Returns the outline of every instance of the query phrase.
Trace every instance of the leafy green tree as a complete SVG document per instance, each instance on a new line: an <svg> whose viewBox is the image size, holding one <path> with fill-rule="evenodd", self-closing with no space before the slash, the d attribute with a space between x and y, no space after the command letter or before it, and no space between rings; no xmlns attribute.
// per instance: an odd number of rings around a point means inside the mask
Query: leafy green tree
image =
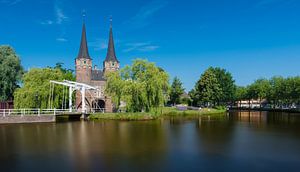
<svg viewBox="0 0 300 172"><path fill-rule="evenodd" d="M199 81L196 83L195 90L196 94L199 99L197 104L199 105L200 104L207 106L211 106L216 104L220 99L220 97L222 94L221 86L217 78L217 77L212 69L213 68L210 68L204 72L201 76Z"/></svg>
<svg viewBox="0 0 300 172"><path fill-rule="evenodd" d="M115 103L116 109L119 109L120 104L122 96L123 91L124 83L120 74L120 71L115 71L117 72L110 72L106 74L107 81L106 88L110 88L105 91L112 97L112 101Z"/></svg>
<svg viewBox="0 0 300 172"><path fill-rule="evenodd" d="M66 80L70 80L74 81L75 79L74 75L70 70L66 70L61 67L57 68L51 68L34 68L24 74L23 79L22 77L23 82L23 86L17 89L14 94L15 98L14 100L14 104L16 108L43 108L41 109L49 108L50 86L50 80L61 81ZM64 98L68 102L68 95L66 89L64 91L62 86L55 85L53 93L53 108L62 108L62 103Z"/></svg>
<svg viewBox="0 0 300 172"><path fill-rule="evenodd" d="M106 93L111 96L114 103L118 105L120 101L126 102L126 107L127 111L136 112L146 111L147 112L154 110L158 110L159 107L163 106L166 100L169 87L168 82L168 74L154 64L149 62L145 60L138 59L133 62L132 66L126 66L118 72L106 74L107 81L106 86Z"/></svg>
<svg viewBox="0 0 300 172"><path fill-rule="evenodd" d="M292 92L293 96L294 102L299 105L300 103L300 76L296 77L295 76L295 81L294 85L295 83L295 88L293 94Z"/></svg>
<svg viewBox="0 0 300 172"><path fill-rule="evenodd" d="M269 80L265 79L259 79L254 82L254 83L249 86L249 90L248 90L250 95L252 96L249 96L253 99L257 99L261 102L263 99L267 99L271 93L270 92L271 88L271 84L270 84Z"/></svg>
<svg viewBox="0 0 300 172"><path fill-rule="evenodd" d="M170 101L173 105L175 104L179 104L181 100L181 96L184 92L184 87L183 89L182 83L178 77L175 77L173 80L170 91Z"/></svg>
<svg viewBox="0 0 300 172"><path fill-rule="evenodd" d="M290 77L285 79L284 90L285 88L284 94L285 99L284 101L285 105L286 105L290 106L295 103L299 103L299 101L300 95L299 97L300 84L299 77Z"/></svg>
<svg viewBox="0 0 300 172"><path fill-rule="evenodd" d="M278 76L277 76L268 80L266 79L259 79L250 85L246 87L244 91L241 92L247 96L239 96L241 89L237 88L236 96L236 100L242 100L248 99L250 105L250 100L253 99L261 100L265 99L267 100L269 104L273 106L273 108L279 108L283 106L291 107L293 105L298 104L299 106L300 100L300 78L299 76L295 77L291 77L285 78ZM246 90L246 94L244 93Z"/></svg>
<svg viewBox="0 0 300 172"><path fill-rule="evenodd" d="M15 90L15 89L19 87L18 83L20 82L23 73L23 69L19 58L11 47L7 46L0 46L0 101L5 101L11 99L13 99L13 94Z"/></svg>
<svg viewBox="0 0 300 172"><path fill-rule="evenodd" d="M229 103L234 101L235 97L236 88L235 83L231 74L228 71L224 70L226 69L209 67L204 73L196 84L195 89L190 92L189 94L192 100L192 105L203 105L203 103L207 105L209 104L212 105L225 105Z"/></svg>
<svg viewBox="0 0 300 172"><path fill-rule="evenodd" d="M242 100L248 99L247 98L247 91L248 91L246 87L245 87L240 86L236 87L236 90L234 96L235 101L239 101L240 106L241 106Z"/></svg>
<svg viewBox="0 0 300 172"><path fill-rule="evenodd" d="M197 90L193 89L189 91L188 95L189 95L191 100L190 101L189 105L192 106L198 106L199 104L197 103L201 101L200 100L199 96L196 91Z"/></svg>
<svg viewBox="0 0 300 172"><path fill-rule="evenodd" d="M274 108L278 106L283 103L283 102L285 95L284 91L285 93L284 85L285 79L282 77L274 77L270 79L271 88L269 97L269 101L270 101Z"/></svg>
<svg viewBox="0 0 300 172"><path fill-rule="evenodd" d="M220 86L220 90L221 90L219 99L217 103L220 104L224 105L234 100L234 95L236 87L235 85L235 81L234 81L232 76L230 72L226 71L227 70L218 67L214 68L210 67L209 70L212 70L216 77Z"/></svg>

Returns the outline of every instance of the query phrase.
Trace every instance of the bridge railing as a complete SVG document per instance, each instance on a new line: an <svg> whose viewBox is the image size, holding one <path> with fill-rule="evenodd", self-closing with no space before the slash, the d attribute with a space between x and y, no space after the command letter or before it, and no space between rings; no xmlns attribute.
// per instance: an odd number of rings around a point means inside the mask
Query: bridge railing
<svg viewBox="0 0 300 172"><path fill-rule="evenodd" d="M3 117L13 115L18 115L22 116L26 115L28 116L32 115L32 116L49 115L54 115L61 114L70 113L69 109L0 109L0 118L1 116ZM72 110L72 112L77 112L77 110Z"/></svg>

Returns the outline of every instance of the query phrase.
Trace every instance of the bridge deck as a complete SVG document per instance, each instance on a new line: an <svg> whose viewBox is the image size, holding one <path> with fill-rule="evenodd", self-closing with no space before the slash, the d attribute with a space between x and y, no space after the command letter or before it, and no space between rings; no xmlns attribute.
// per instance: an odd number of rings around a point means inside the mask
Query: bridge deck
<svg viewBox="0 0 300 172"><path fill-rule="evenodd" d="M62 113L58 113L54 115L56 116L75 116L82 115L82 113L80 112L66 112Z"/></svg>

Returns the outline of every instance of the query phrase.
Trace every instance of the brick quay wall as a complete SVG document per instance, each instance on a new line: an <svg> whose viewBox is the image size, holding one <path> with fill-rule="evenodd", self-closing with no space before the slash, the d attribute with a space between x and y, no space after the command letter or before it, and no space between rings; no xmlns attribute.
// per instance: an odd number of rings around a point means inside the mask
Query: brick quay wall
<svg viewBox="0 0 300 172"><path fill-rule="evenodd" d="M23 115L25 116L17 115L10 115L6 116L0 115L0 124L5 124L22 123L40 123L51 122L55 122L56 120L56 116L54 115L39 115L41 116L33 115Z"/></svg>

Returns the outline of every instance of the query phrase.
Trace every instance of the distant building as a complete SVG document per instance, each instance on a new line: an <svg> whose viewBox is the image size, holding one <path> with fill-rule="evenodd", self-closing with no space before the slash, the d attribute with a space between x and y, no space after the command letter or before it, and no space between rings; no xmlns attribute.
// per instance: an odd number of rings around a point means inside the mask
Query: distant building
<svg viewBox="0 0 300 172"><path fill-rule="evenodd" d="M90 110L104 108L106 112L112 112L114 107L112 103L111 98L104 93L104 88L106 83L106 79L104 77L105 73L109 71L115 71L119 70L120 64L116 56L114 45L113 33L112 28L112 24L110 24L109 34L109 38L107 54L105 59L103 62L103 69L98 69L97 66L92 66L93 59L90 57L88 49L85 23L83 23L82 30L81 40L79 52L77 58L75 59L76 77L76 82L84 83L98 88L102 91L100 93L95 91L88 91L85 93L86 97L86 102L87 110ZM82 103L80 91L76 91L76 109L81 110Z"/></svg>
<svg viewBox="0 0 300 172"><path fill-rule="evenodd" d="M14 106L13 101L7 101L3 102L0 102L0 109L13 109Z"/></svg>
<svg viewBox="0 0 300 172"><path fill-rule="evenodd" d="M179 97L182 99L190 99L190 96L185 90L182 95Z"/></svg>
<svg viewBox="0 0 300 172"><path fill-rule="evenodd" d="M267 102L266 100L257 100L251 99L253 100L245 100L237 101L236 103L237 107L242 108L259 108L264 106L268 103Z"/></svg>

